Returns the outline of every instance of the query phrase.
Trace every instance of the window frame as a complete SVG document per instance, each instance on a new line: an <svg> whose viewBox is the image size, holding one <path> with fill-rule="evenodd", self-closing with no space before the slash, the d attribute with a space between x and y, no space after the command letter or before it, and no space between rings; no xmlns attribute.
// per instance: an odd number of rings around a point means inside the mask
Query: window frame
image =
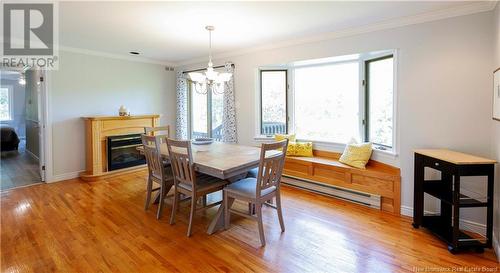
<svg viewBox="0 0 500 273"><path fill-rule="evenodd" d="M370 74L369 65L370 63L384 60L393 58L393 116L393 123L392 142L392 146L382 144L373 142L372 144L377 148L381 150L394 150L395 140L394 132L395 128L395 110L394 112L395 104L395 100L394 96L395 90L395 78L396 74L394 65L395 63L395 58L394 54L386 54L386 55L369 58L363 60L364 72L363 84L364 94L364 104L363 127L364 127L363 136L365 142L370 142L370 136L369 132L370 128L370 105L369 101L370 97L370 85L369 78Z"/></svg>
<svg viewBox="0 0 500 273"><path fill-rule="evenodd" d="M5 122L9 122L14 120L14 116L13 118L14 113L13 104L14 104L13 91L13 86L11 85L2 85L0 88L5 89L7 89L8 97L8 105L9 115L9 119L0 119L0 122L4 123Z"/></svg>
<svg viewBox="0 0 500 273"><path fill-rule="evenodd" d="M259 108L259 134L262 136L267 136L263 134L263 98L262 94L263 90L262 81L262 76L264 72L285 72L285 134L289 133L290 114L289 103L289 91L290 87L289 80L289 69L283 68L263 68L259 70L259 97L260 101Z"/></svg>
<svg viewBox="0 0 500 273"><path fill-rule="evenodd" d="M349 62L350 60L343 58L338 61L326 61L324 60L340 57L357 56L356 58L359 65L359 130L361 141L365 141L365 123L367 111L365 106L368 102L365 92L365 87L363 83L366 79L365 62L371 60L392 56L393 60L393 119L392 142L392 147L390 148L375 144L373 145L374 153L391 161L397 157L399 152L398 129L398 54L398 49L388 49L384 50L374 51L354 54L347 54L330 57L311 60L306 60L308 64L300 64L302 61L280 65L274 65L261 66L256 69L256 80L259 81L259 85L255 85L255 92L255 97L257 101L256 108L256 127L254 140L261 142L269 141L273 137L262 134L262 96L261 71L283 70L287 71L287 134L291 134L295 133L295 128L294 81L294 72L295 68L310 66L318 66L338 63ZM336 151L341 152L347 143L340 143L332 141L321 141L305 139L296 139L299 141L312 141L315 149Z"/></svg>
<svg viewBox="0 0 500 273"><path fill-rule="evenodd" d="M188 112L189 110L188 117L188 135L189 139L193 138L192 132L193 134L193 127L192 129L193 121L193 110L192 105L193 107L192 98L192 92L196 92L193 88L193 83L191 80L187 79L188 89ZM213 123L212 118L213 120L212 105L212 91L208 91L206 95L207 97L207 137L209 138L213 138L213 130L212 125Z"/></svg>

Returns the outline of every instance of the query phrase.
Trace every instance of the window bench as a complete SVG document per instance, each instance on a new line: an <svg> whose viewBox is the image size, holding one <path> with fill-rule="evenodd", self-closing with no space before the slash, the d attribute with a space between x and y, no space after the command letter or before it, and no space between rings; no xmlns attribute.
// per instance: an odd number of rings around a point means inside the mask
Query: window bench
<svg viewBox="0 0 500 273"><path fill-rule="evenodd" d="M283 173L286 176L309 180L320 183L361 192L380 195L380 207L382 211L390 212L399 215L400 213L400 169L395 167L372 160L368 163L365 170L352 167L339 162L340 154L338 153L314 150L314 157L287 157L286 159Z"/></svg>

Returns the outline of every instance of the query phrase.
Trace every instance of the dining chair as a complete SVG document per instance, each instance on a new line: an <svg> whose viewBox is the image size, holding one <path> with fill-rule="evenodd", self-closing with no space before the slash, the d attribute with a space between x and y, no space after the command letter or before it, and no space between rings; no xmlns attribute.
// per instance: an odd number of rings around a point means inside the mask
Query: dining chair
<svg viewBox="0 0 500 273"><path fill-rule="evenodd" d="M166 143L166 140L169 136L170 138L170 126L168 125L164 126L150 127L144 127L144 129L145 135L151 136L155 136L159 135L164 136L166 137L160 139L162 143ZM168 160L164 160L163 163L165 166L163 167L170 169L170 161Z"/></svg>
<svg viewBox="0 0 500 273"><path fill-rule="evenodd" d="M256 178L250 177L244 178L225 187L223 193L225 229L228 229L230 224L230 213L234 213L241 216L254 220L258 222L258 226L261 245L265 247L265 239L263 227L262 210L262 205L266 205L277 209L278 219L283 233L285 229L282 213L280 190L280 184L288 143L288 139L282 141L261 145L260 161ZM255 217L250 211L248 214L241 211L230 209L235 199L240 200L255 205L257 214ZM272 198L276 198L276 205L268 203Z"/></svg>
<svg viewBox="0 0 500 273"><path fill-rule="evenodd" d="M182 194L191 197L191 204L187 236L190 237L192 233L192 228L194 215L197 210L207 209L222 203L222 201L215 202L207 205L205 201L202 203L202 207L198 208L196 206L198 198L201 197L206 198L207 194L219 191L221 191L228 182L205 174L197 173L195 170L191 146L191 142L171 139L169 138L167 142L168 151L174 176L174 200L170 222L170 224L175 224L175 216L179 203L179 196Z"/></svg>
<svg viewBox="0 0 500 273"><path fill-rule="evenodd" d="M165 166L161 156L160 147L161 143L166 142L167 136L155 136L141 135L144 152L148 169L148 177L146 197L145 210L149 208L151 200L151 193L159 191L158 198L159 198L158 202L157 219L160 219L163 210L164 200L169 191L174 184L174 179L171 168L169 166ZM153 181L161 186L153 188Z"/></svg>
<svg viewBox="0 0 500 273"><path fill-rule="evenodd" d="M164 126L152 127L144 127L144 131L146 135L164 135L168 137L170 137L170 126L168 125Z"/></svg>

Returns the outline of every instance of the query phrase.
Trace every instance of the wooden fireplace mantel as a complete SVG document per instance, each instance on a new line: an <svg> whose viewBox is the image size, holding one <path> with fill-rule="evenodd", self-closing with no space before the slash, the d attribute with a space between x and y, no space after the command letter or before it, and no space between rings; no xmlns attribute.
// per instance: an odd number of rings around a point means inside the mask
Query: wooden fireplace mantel
<svg viewBox="0 0 500 273"><path fill-rule="evenodd" d="M151 115L123 116L95 116L81 117L85 120L86 140L86 172L81 175L81 178L86 181L94 181L103 178L144 169L145 165L112 171L107 171L107 156L106 141L108 136L140 133L144 133L144 127L156 127L159 119L159 115L153 114Z"/></svg>

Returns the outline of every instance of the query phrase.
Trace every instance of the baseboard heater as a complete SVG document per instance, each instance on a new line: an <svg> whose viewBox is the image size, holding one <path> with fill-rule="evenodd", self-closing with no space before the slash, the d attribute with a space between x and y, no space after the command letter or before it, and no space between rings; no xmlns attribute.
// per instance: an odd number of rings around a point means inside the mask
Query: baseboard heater
<svg viewBox="0 0 500 273"><path fill-rule="evenodd" d="M353 190L331 185L325 184L307 179L286 175L282 175L282 183L290 186L325 195L337 198L351 202L367 206L372 208L381 209L381 199L380 195L371 194Z"/></svg>

